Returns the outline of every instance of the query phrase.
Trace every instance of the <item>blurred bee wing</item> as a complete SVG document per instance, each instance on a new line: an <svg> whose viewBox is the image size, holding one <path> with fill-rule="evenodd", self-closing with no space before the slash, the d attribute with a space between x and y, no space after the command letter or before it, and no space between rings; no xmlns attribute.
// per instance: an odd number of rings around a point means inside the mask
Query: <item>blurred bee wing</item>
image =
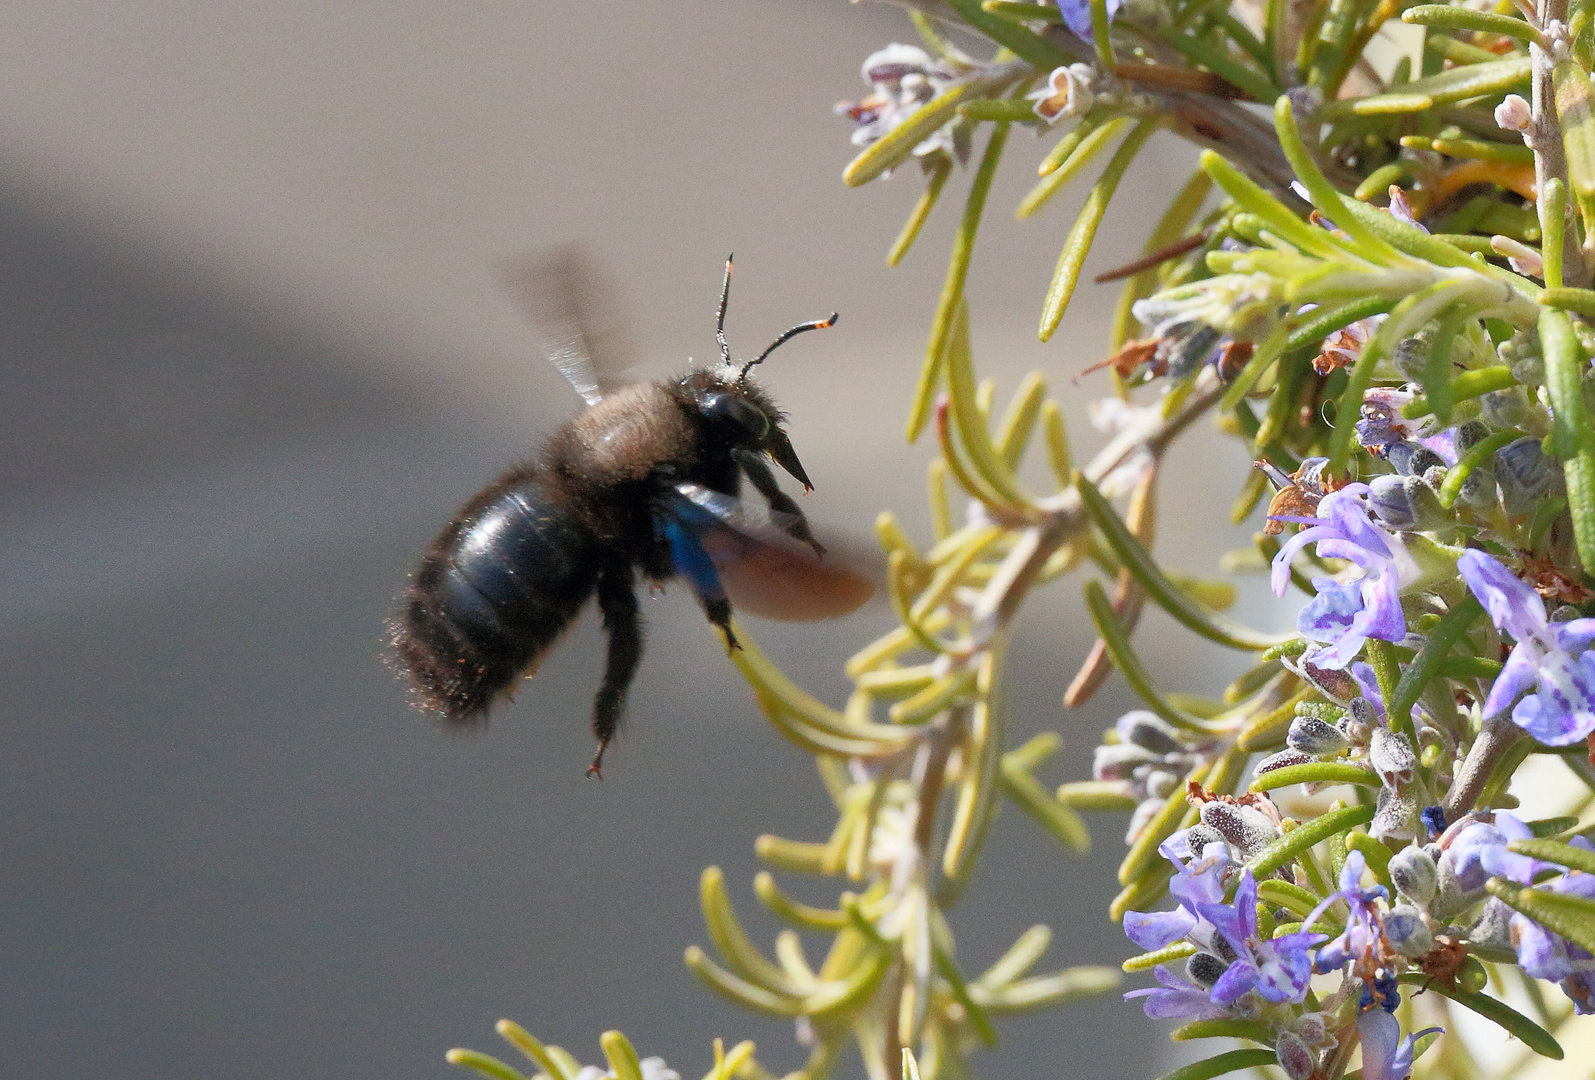
<svg viewBox="0 0 1595 1080"><path fill-rule="evenodd" d="M849 614L864 605L876 590L869 577L853 564L864 560L832 555L818 556L811 548L771 528L750 524L738 500L695 484L681 484L677 490L718 522L699 530L699 539L708 554L735 610L778 621L815 621Z"/></svg>
<svg viewBox="0 0 1595 1080"><path fill-rule="evenodd" d="M573 243L526 256L507 264L500 278L533 328L535 344L590 405L596 404L635 360L634 342L626 327L632 324L619 314L618 291L598 270L583 249Z"/></svg>
<svg viewBox="0 0 1595 1080"><path fill-rule="evenodd" d="M875 590L869 579L830 554L818 556L809 548L779 537L761 538L725 563L716 558L717 572L735 610L777 621L816 621L851 614L869 601Z"/></svg>

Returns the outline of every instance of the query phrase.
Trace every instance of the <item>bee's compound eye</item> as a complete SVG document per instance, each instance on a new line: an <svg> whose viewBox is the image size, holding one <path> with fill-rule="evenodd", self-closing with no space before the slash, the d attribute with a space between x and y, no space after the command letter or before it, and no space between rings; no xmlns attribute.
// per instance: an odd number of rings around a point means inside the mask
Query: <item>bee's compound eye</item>
<svg viewBox="0 0 1595 1080"><path fill-rule="evenodd" d="M699 398L699 409L706 417L731 421L746 429L757 438L762 438L769 428L769 419L764 412L741 397L726 392L711 392Z"/></svg>

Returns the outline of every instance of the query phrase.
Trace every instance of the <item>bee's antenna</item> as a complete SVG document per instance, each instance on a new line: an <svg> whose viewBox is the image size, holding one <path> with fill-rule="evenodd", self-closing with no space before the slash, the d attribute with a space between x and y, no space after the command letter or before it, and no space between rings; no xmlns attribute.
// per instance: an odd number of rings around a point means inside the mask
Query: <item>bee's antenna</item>
<svg viewBox="0 0 1595 1080"><path fill-rule="evenodd" d="M760 363L779 346L791 338L803 332L832 327L837 321L840 313L834 312L824 319L801 323L783 332L758 356L744 365L739 374L737 382L741 382L747 375L750 369Z"/></svg>
<svg viewBox="0 0 1595 1080"><path fill-rule="evenodd" d="M732 360L724 329L734 254L727 257L721 298L719 303L716 332L724 364L728 366L732 365Z"/></svg>

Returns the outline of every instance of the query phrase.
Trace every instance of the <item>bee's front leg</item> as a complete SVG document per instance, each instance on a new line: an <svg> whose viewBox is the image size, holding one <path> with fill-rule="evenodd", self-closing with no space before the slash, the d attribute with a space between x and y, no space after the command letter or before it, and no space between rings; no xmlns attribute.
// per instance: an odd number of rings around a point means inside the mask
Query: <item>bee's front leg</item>
<svg viewBox="0 0 1595 1080"><path fill-rule="evenodd" d="M732 452L743 472L768 503L772 512L772 522L793 538L809 545L819 555L825 554L825 548L814 538L802 510L794 500L780 489L776 478L761 454L740 448Z"/></svg>

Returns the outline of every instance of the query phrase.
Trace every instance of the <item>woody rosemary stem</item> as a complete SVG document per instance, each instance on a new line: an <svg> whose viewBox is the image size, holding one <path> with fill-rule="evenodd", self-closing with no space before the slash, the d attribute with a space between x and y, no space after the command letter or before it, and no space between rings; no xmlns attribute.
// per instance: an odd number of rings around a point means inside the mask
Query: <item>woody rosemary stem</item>
<svg viewBox="0 0 1595 1080"><path fill-rule="evenodd" d="M1550 180L1559 180L1565 185L1568 181L1567 161L1560 119L1558 115L1553 75L1555 60L1550 51L1536 41L1529 44L1531 63L1531 103L1532 113L1531 146L1534 151L1536 191L1544 193ZM1565 285L1583 287L1590 283L1590 273L1575 228L1548 228L1541 222L1542 237L1562 236L1562 277ZM1537 0L1537 22L1542 31L1555 23L1567 24L1570 0ZM1538 204L1541 217L1550 209L1560 213L1564 204L1542 200Z"/></svg>
<svg viewBox="0 0 1595 1080"><path fill-rule="evenodd" d="M1484 721L1480 733L1457 771L1451 787L1442 804L1447 822L1451 822L1471 810L1500 762L1513 745L1524 736L1523 731L1507 716L1503 715Z"/></svg>

